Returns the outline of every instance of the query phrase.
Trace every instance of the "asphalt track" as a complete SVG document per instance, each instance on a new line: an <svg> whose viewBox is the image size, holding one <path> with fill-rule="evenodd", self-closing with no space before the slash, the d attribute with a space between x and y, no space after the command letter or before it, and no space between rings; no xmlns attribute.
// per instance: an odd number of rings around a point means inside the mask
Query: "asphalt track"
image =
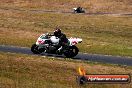
<svg viewBox="0 0 132 88"><path fill-rule="evenodd" d="M82 60L94 62L98 62L111 64L115 64L128 66L132 66L132 57L127 57L113 56L102 55L92 54L82 53L80 53L75 57L71 59L80 60ZM21 47L11 46L0 45L0 51L3 52L4 52L19 53L31 55L36 55L32 53L30 49L30 48L25 47ZM66 57L58 55L52 54L44 54L44 53L38 56L42 56L57 57L62 58L62 59Z"/></svg>

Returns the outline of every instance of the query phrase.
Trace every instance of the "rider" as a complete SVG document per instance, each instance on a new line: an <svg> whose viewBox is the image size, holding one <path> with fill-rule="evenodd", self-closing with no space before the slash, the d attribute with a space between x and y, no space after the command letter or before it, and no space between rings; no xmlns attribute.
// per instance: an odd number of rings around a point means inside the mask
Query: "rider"
<svg viewBox="0 0 132 88"><path fill-rule="evenodd" d="M60 47L57 51L58 54L62 52L66 47L67 49L68 44L67 46L68 42L68 39L67 39L65 34L62 33L60 28L56 28L54 32L54 36L58 37L59 39L59 45Z"/></svg>
<svg viewBox="0 0 132 88"><path fill-rule="evenodd" d="M82 10L82 8L81 7L77 7L77 11L79 14Z"/></svg>

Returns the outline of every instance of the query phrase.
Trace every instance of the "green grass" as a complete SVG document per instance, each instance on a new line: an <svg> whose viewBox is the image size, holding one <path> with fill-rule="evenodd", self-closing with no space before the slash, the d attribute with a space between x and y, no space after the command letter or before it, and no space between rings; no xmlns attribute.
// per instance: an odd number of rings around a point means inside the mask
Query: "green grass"
<svg viewBox="0 0 132 88"><path fill-rule="evenodd" d="M132 68L127 66L121 66L105 64L91 62L77 61L69 59L61 59L53 58L55 59L48 57L32 56L21 54L6 53L0 52L0 87L5 88L47 88L70 88L68 87L75 88L80 88L76 82L76 77L78 74L77 70L79 66L83 66L86 70L88 75L89 74L131 74L132 70ZM129 84L110 84L112 85L106 84L90 84L82 86L80 87L85 88L120 88L121 86L124 87L131 88L132 84L131 83Z"/></svg>

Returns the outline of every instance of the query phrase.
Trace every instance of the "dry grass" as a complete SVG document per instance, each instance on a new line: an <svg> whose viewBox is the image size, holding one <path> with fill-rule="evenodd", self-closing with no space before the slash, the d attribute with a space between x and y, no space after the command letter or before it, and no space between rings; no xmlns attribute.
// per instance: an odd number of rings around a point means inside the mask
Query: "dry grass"
<svg viewBox="0 0 132 88"><path fill-rule="evenodd" d="M68 14L48 13L36 13L25 11L19 11L5 10L1 10L0 13L0 40L0 44L9 45L13 45L29 47L34 43L40 34L48 32L53 32L55 27L59 25L69 38L70 37L79 37L83 39L83 43L78 45L79 48L81 52L95 53L102 54L114 55L127 56L132 56L132 29L131 31L132 25L132 21L131 16L93 16L73 14Z"/></svg>
<svg viewBox="0 0 132 88"><path fill-rule="evenodd" d="M31 56L19 54L14 54L6 53L6 54L1 52L0 55L0 86L6 88L24 88L22 87L29 88L33 88L31 87L38 88L57 88L70 88L68 87L75 88L79 88L79 87L76 83L76 76L78 75L77 70L79 66L83 66L86 70L88 75L89 74L132 74L132 70L131 67L127 67L110 65L103 65L92 63L80 61L76 61L60 59L60 60L56 58L57 59L53 59L46 57L44 58L36 56ZM112 85L106 84L89 84L81 87L88 88L94 88L98 87L103 88L123 88L121 87L127 88L131 88L132 84L132 83L128 84L110 84Z"/></svg>
<svg viewBox="0 0 132 88"><path fill-rule="evenodd" d="M132 12L132 3L131 5L132 1L130 0L1 0L0 3L0 7L15 8L21 8L36 9L43 9L56 10L71 11L73 7L81 6L85 8L88 12L121 12L119 13L127 12L125 13L130 12Z"/></svg>
<svg viewBox="0 0 132 88"><path fill-rule="evenodd" d="M73 36L74 37L79 37L83 38L83 43L78 46L81 51L91 53L108 54L115 55L128 56L132 56L132 20L131 16L90 16L74 14L69 14L47 13L37 13L31 12L27 9L60 10L67 11L71 11L71 8L78 6L81 6L85 8L90 12L118 12L122 13L127 12L132 12L131 0L0 0L0 8L5 8L0 10L0 44L9 45L13 45L30 47L36 40L39 35L46 32L52 32L55 27L59 25L68 36L69 37ZM18 54L0 53L0 87L5 88L47 88L51 87L55 88L68 88L70 87L77 88L78 86L75 81L77 75L76 69L80 66L84 66L88 74L96 74L94 73L101 74L123 74L132 73L131 67L123 66L103 65L105 64L86 63L80 61L64 60L56 60L46 57L44 58L36 56L30 56ZM132 83L129 84L114 84L110 85L106 84L91 84L82 87L95 88L132 88ZM28 11L26 11L12 10L11 8L20 9L24 9ZM9 8L10 10L5 10L3 9Z"/></svg>
<svg viewBox="0 0 132 88"><path fill-rule="evenodd" d="M120 55L125 56L132 56L132 40L132 29L131 31L132 25L132 21L131 17L124 16L124 17L120 16L116 17L106 16L90 16L80 15L64 14L36 13L26 11L20 12L22 11L4 10L0 9L0 30L1 32L0 37L1 44L15 45L20 46L26 46L30 47L36 40L38 36L42 33L49 32L53 31L53 27L54 29L58 24L64 31L69 37L74 36L83 38L83 42L81 46L80 44L79 47L83 52L95 53L106 54ZM40 2L35 0L34 1L24 1L16 0L18 1L12 0L8 0L10 1L3 0L5 1L1 1L1 8L4 5L8 4L11 9L10 5L14 6L16 9L16 2L20 7L24 7L19 4L25 4L25 7L28 6L37 6L32 8L39 8L38 5L39 5L43 7L45 2L49 3L46 5L50 4L49 6L54 4L56 6L51 6L54 8L59 7L59 5L56 5L62 3L70 3L75 2L77 3L82 2L83 4L83 1L79 1L75 0L71 1L63 1L61 0L61 2L57 0L55 4L54 3L55 1L45 1L41 0L41 5ZM100 1L94 0L89 2L92 3L97 2L93 5L100 3L114 2L113 1L113 0L109 1ZM130 1L125 1L121 0L123 1L114 1L115 2L124 3L130 4L128 3ZM26 5L26 3L24 2L31 2L28 4L33 4L31 5ZM63 18L64 19L66 20L64 22ZM88 2L90 1L85 0ZM46 6L48 7L46 9L50 7ZM99 8L98 5L97 8ZM102 6L104 5L99 5ZM94 8L96 7L95 5Z"/></svg>

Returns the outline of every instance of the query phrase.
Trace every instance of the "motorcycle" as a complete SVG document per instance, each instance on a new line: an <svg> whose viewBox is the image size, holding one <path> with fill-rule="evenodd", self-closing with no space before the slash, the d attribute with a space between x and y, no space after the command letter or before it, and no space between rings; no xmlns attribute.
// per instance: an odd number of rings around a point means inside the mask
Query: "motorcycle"
<svg viewBox="0 0 132 88"><path fill-rule="evenodd" d="M79 8L73 8L75 14L76 13L85 13L85 10L83 8L77 9Z"/></svg>
<svg viewBox="0 0 132 88"><path fill-rule="evenodd" d="M41 54L42 52L52 54L58 54L57 51L61 46L59 46L59 38L54 36L50 36L47 34L43 34L37 39L36 44L33 44L31 48L31 51L35 54ZM82 39L80 38L69 38L68 41L68 47L64 50L62 51L61 56L63 53L66 57L71 58L77 55L79 51L79 49L75 46L77 43L81 43L82 41Z"/></svg>

